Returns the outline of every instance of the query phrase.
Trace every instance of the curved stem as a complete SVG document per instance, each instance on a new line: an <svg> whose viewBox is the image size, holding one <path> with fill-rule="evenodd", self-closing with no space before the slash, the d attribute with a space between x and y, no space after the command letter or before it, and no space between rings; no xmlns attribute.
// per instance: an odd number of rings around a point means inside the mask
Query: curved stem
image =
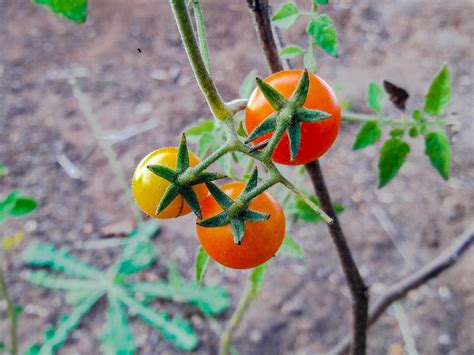
<svg viewBox="0 0 474 355"><path fill-rule="evenodd" d="M2 265L0 263L0 296L5 299L6 304L7 308L7 313L10 323L10 355L16 355L18 351L17 323L17 313L9 295L9 294L5 279Z"/></svg>
<svg viewBox="0 0 474 355"><path fill-rule="evenodd" d="M342 119L346 121L355 122L362 122L377 121L379 118L375 115L363 114L346 111L342 113ZM380 122L394 127L400 127L400 128L416 126L419 124L417 122L392 118L380 117ZM427 125L438 126L446 126L450 123L445 119L434 119L432 120L425 120Z"/></svg>
<svg viewBox="0 0 474 355"><path fill-rule="evenodd" d="M207 70L199 49L195 36L186 4L186 0L170 0L170 2L180 34L192 68L198 83L207 101L211 111L215 118L222 120L229 118L232 115L225 105L220 96L210 75Z"/></svg>
<svg viewBox="0 0 474 355"><path fill-rule="evenodd" d="M212 70L209 55L209 51L207 37L204 20L201 8L200 0L193 0L192 5L193 3L193 8L195 19L199 44L200 52L208 73L212 76Z"/></svg>

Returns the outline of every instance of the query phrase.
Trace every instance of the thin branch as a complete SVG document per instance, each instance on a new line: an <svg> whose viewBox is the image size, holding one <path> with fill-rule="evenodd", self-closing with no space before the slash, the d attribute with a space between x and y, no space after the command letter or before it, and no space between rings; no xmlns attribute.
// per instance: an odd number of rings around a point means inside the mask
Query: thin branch
<svg viewBox="0 0 474 355"><path fill-rule="evenodd" d="M214 117L220 120L224 120L230 117L231 115L221 98L216 88L215 84L207 70L199 49L192 25L188 10L186 4L186 0L170 0L170 2L179 31L192 68L198 83L206 99Z"/></svg>
<svg viewBox="0 0 474 355"><path fill-rule="evenodd" d="M305 166L313 184L316 193L321 203L322 209L333 219L333 223L327 225L337 250L342 266L346 280L349 286L353 302L353 324L352 337L354 345L351 350L352 354L362 355L366 353L366 340L368 309L368 297L367 288L354 260L352 254L332 205L330 196L326 186L322 172L318 162L315 161ZM282 63L278 54L278 49L273 34L269 13L269 6L267 0L247 0L250 9L254 17L254 20L267 61L268 65L273 73L283 69Z"/></svg>
<svg viewBox="0 0 474 355"><path fill-rule="evenodd" d="M14 305L10 297L4 275L3 271L3 267L0 263L0 296L4 299L6 303L7 313L9 319L10 325L10 340L9 351L11 355L16 355L18 352L18 347L17 324L17 313Z"/></svg>
<svg viewBox="0 0 474 355"><path fill-rule="evenodd" d="M436 258L417 271L393 285L389 287L387 292L374 303L370 310L368 322L369 326L375 323L378 319L392 303L406 296L408 292L426 283L456 263L459 259L468 249L474 242L474 226L471 226L449 247ZM349 349L352 339L348 336L341 341L329 354L345 354Z"/></svg>
<svg viewBox="0 0 474 355"><path fill-rule="evenodd" d="M212 77L212 69L209 56L209 51L207 37L204 20L201 7L200 0L193 0L192 2L195 19L200 52L207 70Z"/></svg>

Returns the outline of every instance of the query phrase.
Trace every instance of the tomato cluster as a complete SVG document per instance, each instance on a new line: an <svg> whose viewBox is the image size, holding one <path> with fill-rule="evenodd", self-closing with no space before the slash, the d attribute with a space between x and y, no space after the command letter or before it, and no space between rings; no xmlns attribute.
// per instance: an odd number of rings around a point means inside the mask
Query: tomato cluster
<svg viewBox="0 0 474 355"><path fill-rule="evenodd" d="M155 218L173 218L183 216L193 211L198 215L196 229L199 241L210 257L224 266L237 269L245 269L255 267L265 262L275 255L283 241L285 233L285 218L281 205L267 192L261 193L252 199L246 207L250 215L266 216L265 219L246 220L242 217L243 232L241 242L236 243L234 226L229 221L210 227L201 225L203 221L212 219L223 213L222 204L208 188L215 187L209 185L207 180L197 180L187 188L188 194L185 199L179 192L177 178L182 171L178 169L181 147L165 147L148 154L138 165L132 178L132 191L137 204L144 213ZM328 150L336 138L340 124L340 110L335 96L330 87L321 79L313 74L309 74L309 85L303 107L307 109L324 111L328 118L320 121L303 121L300 125L300 144L296 155L290 156L289 137L284 134L273 152L272 161L289 165L305 164L318 158ZM265 98L261 90L256 88L250 98L246 109L245 126L250 133L276 110ZM276 73L264 80L286 98L290 98L297 87L302 73L301 69ZM218 188L232 204L248 186L242 182L231 182ZM187 148L186 169L197 166L200 162L198 157ZM272 132L255 140L254 145L272 136ZM166 206L157 212L157 206L163 204L163 199L168 199ZM152 166L159 166L162 172L158 176ZM199 206L189 206L188 201L193 202L195 199ZM169 197L173 188L178 191ZM192 194L193 198L189 200L189 188Z"/></svg>

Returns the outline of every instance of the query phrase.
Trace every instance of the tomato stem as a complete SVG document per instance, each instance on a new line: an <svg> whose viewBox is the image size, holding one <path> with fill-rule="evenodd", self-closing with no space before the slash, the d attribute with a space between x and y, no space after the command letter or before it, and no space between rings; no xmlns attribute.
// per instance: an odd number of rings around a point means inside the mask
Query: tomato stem
<svg viewBox="0 0 474 355"><path fill-rule="evenodd" d="M17 312L13 303L11 300L8 290L3 270L3 267L0 263L0 296L5 299L6 304L8 317L10 322L10 347L9 351L11 355L16 355L18 351L17 322Z"/></svg>

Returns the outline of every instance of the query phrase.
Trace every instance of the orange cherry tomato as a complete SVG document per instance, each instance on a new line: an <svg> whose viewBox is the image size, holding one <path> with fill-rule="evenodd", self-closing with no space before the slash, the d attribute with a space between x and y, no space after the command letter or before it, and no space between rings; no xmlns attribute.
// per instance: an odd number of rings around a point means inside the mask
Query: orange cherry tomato
<svg viewBox="0 0 474 355"><path fill-rule="evenodd" d="M183 197L179 195L158 215L156 215L156 209L167 188L171 184L168 181L154 174L146 168L149 165L162 165L172 169L176 169L178 147L165 147L154 151L144 157L137 167L133 175L132 182L132 189L133 195L138 206L143 212L152 217L162 219L169 218L173 218L185 215L191 212L191 209L185 201ZM203 200L207 195L208 191L204 183L192 187L197 195L199 201ZM196 166L201 161L193 152L189 151L189 163L190 167Z"/></svg>
<svg viewBox="0 0 474 355"><path fill-rule="evenodd" d="M338 104L336 96L328 84L323 80L313 73L309 73L310 84L307 97L303 107L318 110L331 114L330 118L318 122L306 123L301 123L301 139L300 148L294 160L291 162L289 140L287 133L282 137L273 154L272 159L278 163L288 165L298 165L307 163L315 160L322 156L333 144L338 134L341 120L340 106ZM245 125L248 133L252 132L264 119L274 112L274 110L262 94L261 90L257 87L250 96L246 110ZM300 79L303 71L301 70L288 70L275 73L264 80L284 96L288 98L293 94ZM272 136L272 132L255 140L254 145Z"/></svg>
<svg viewBox="0 0 474 355"><path fill-rule="evenodd" d="M245 222L244 235L241 245L234 244L233 236L230 225L212 228L204 227L197 225L197 235L202 246L211 258L217 262L227 267L237 269L246 269L255 267L265 262L275 255L283 241L285 233L285 219L283 211L281 207L278 203L268 192L264 192L252 200L249 206L250 209L260 212L270 214L270 218L266 221L256 222ZM203 219L217 215L223 210L210 194L201 204ZM228 196L235 200L246 186L243 182L233 182L220 187Z"/></svg>

